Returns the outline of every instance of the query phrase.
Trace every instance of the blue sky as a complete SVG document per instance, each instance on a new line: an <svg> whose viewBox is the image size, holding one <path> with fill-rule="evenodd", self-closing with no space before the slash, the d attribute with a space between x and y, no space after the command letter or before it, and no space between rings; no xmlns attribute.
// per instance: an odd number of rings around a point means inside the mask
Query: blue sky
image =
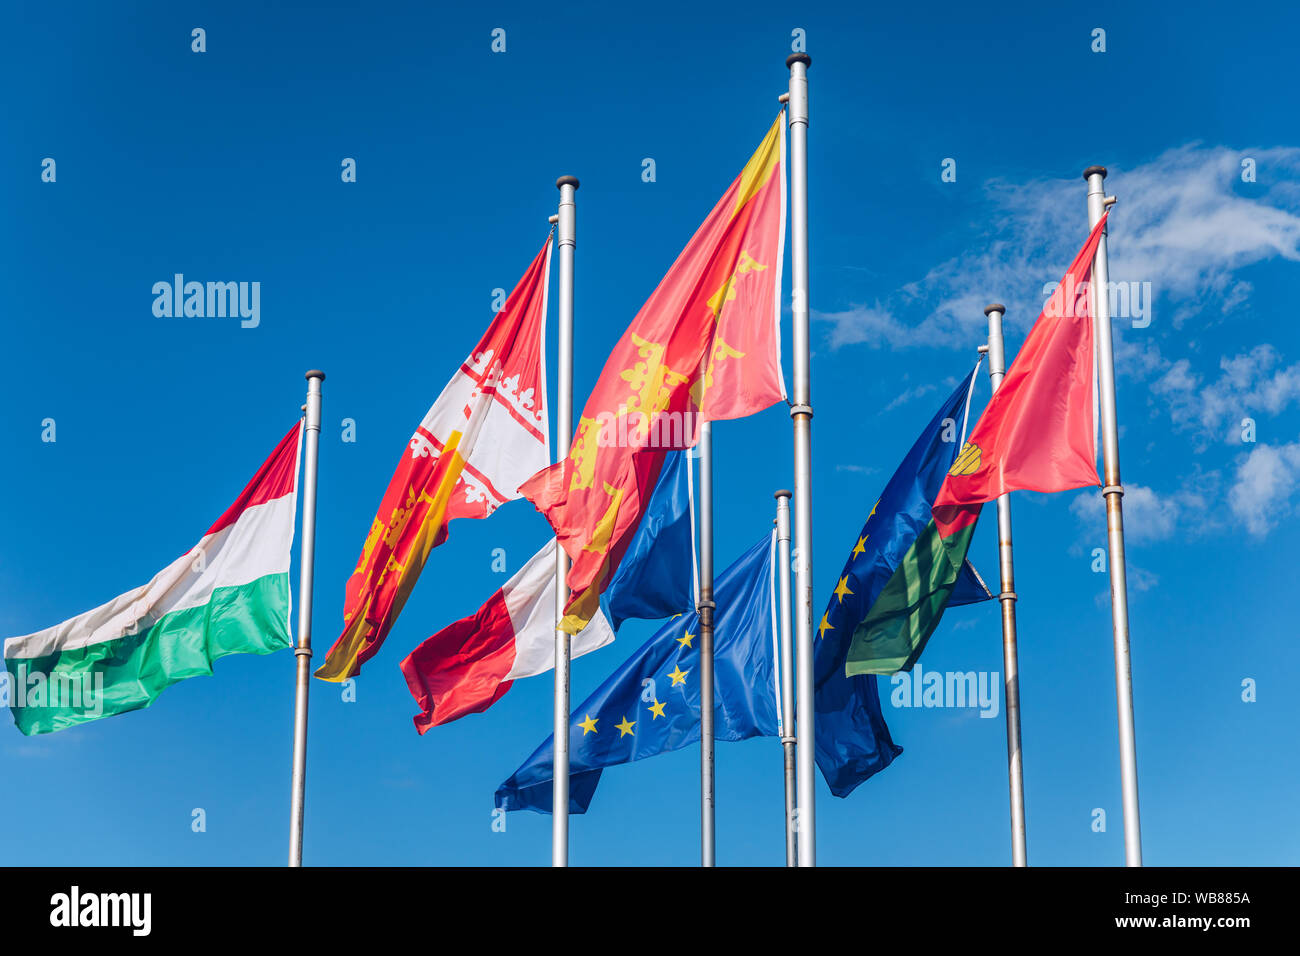
<svg viewBox="0 0 1300 956"><path fill-rule="evenodd" d="M1288 534L1300 490L1300 340L1288 294L1300 260L1300 153L1284 36L1300 27L1300 14L1192 3L1163 11L1109 3L1059 10L811 4L568 6L562 18L541 7L210 3L105 5L7 6L0 36L0 78L9 91L0 168L4 181L0 410L0 637L46 628L141 583L193 543L230 502L299 412L307 367L326 369L316 573L316 646L323 652L340 628L343 586L404 441L489 320L493 288L512 286L545 236L560 173L579 175L576 400L584 400L612 344L763 135L777 110L793 28L806 30L811 86L810 181L813 332L815 604L821 605L880 488L984 339L984 303L1005 301L1011 354L1087 231L1082 168L1100 162L1112 170L1111 277L1153 290L1149 326L1116 320L1139 767L1148 864L1297 864L1300 844L1291 816L1300 788L1292 730L1300 717ZM37 739L0 726L0 813L12 821L1 854L7 864L282 864L287 844L293 655L223 659L214 674L170 688L152 708ZM512 572L546 539L546 522L522 501L481 522L460 522L432 560L385 649L364 671L355 703L320 681L313 685L305 857L307 864L547 864L550 818L511 813L505 833L492 831L492 793L550 731L550 678L521 681L491 710L417 737L398 661L425 636L475 609L501 582L490 553L503 546ZM1105 531L1093 493L1014 496L1029 860L1036 864L1119 865L1123 856L1107 580L1090 568ZM819 860L827 865L1002 864L1009 860L1004 722L968 709L894 709L883 684L886 720L905 754L844 801L819 786ZM575 864L693 864L698 861L697 750L608 771L589 814L572 822ZM791 484L789 416L780 408L716 428L719 568L768 529L774 489ZM778 865L783 858L780 746L762 738L718 747L718 861ZM153 317L151 285L180 271L193 279L260 281L261 322ZM989 604L952 611L921 660L926 670L1002 672L997 608ZM612 647L574 662L573 699L578 702L654 629L633 621ZM992 521L983 522L970 554L986 577L996 574ZM207 30L207 53L191 53L191 28ZM340 182L343 158L357 160L357 183ZM506 29L506 53L490 52L492 28ZM56 182L41 182L43 158L56 160ZM191 832L193 809L206 811L207 832ZM356 443L341 441L343 418L356 421ZM956 159L957 181L940 181L945 158ZM1256 442L1242 442L1241 419L1255 420ZM45 418L55 419L57 442L41 442ZM1257 681L1257 701L1242 702L1244 679Z"/></svg>

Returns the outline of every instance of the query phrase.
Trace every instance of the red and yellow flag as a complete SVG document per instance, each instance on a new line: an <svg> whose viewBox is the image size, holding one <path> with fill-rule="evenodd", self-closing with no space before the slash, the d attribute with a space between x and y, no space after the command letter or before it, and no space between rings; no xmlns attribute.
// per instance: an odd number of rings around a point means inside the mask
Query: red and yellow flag
<svg viewBox="0 0 1300 956"><path fill-rule="evenodd" d="M981 504L1013 490L1053 492L1101 484L1096 467L1096 391L1093 337L1093 294L1090 279L1095 253L1108 216L1101 217L1048 301L1011 366L955 460L933 504L933 516L942 537L947 538L975 521ZM1104 288L1095 294L1108 295Z"/></svg>
<svg viewBox="0 0 1300 956"><path fill-rule="evenodd" d="M550 236L480 341L449 382L414 433L388 487L346 589L343 630L315 676L338 682L358 674L362 663L377 653L415 585L431 550L446 539L451 518L486 518L502 503L520 497L519 485L550 461L543 343L551 243Z"/></svg>
<svg viewBox="0 0 1300 956"><path fill-rule="evenodd" d="M740 174L709 215L617 343L583 411L569 457L531 478L520 490L547 517L573 564L567 581L572 593L560 626L573 635L581 631L599 606L599 596L635 533L667 450L694 446L701 422L744 417L785 399L780 363L779 322L785 215L785 124L782 112Z"/></svg>

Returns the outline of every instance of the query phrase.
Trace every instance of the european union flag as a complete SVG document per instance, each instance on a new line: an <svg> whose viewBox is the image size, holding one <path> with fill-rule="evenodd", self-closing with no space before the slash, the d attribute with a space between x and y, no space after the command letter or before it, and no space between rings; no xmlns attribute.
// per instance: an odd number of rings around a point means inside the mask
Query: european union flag
<svg viewBox="0 0 1300 956"><path fill-rule="evenodd" d="M671 451L666 454L658 480L637 530L602 598L605 616L616 631L627 618L659 619L690 610L696 605L692 588L693 570L692 511L690 501L690 460L688 451Z"/></svg>
<svg viewBox="0 0 1300 956"><path fill-rule="evenodd" d="M570 813L585 813L604 768L683 748L700 739L698 615L693 611L669 621L572 712L570 735ZM720 741L778 734L775 692L772 563L773 538L766 535L717 578L715 589L714 667L715 671L715 738ZM553 737L549 737L495 793L496 806L508 810L529 809L544 813L552 811Z"/></svg>
<svg viewBox="0 0 1300 956"><path fill-rule="evenodd" d="M944 568L945 552L933 561L927 541L942 549L931 515L932 503L957 452L971 380L963 380L919 437L877 500L847 561L818 628L815 651L816 721L816 758L833 794L845 796L902 752L892 741L881 713L875 674L911 668L948 604L968 604L993 597L962 552L957 568ZM871 664L846 675L846 658L863 647L875 655Z"/></svg>

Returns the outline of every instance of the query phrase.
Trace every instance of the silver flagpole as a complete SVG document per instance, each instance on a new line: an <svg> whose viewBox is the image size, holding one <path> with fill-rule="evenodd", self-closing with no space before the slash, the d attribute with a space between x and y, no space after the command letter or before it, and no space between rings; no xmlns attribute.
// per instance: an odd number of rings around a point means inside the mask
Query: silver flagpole
<svg viewBox="0 0 1300 956"><path fill-rule="evenodd" d="M559 258L558 307L558 369L556 447L556 462L564 461L569 456L572 434L574 257L576 245L576 214L575 193L580 181L574 176L561 176L556 183L560 193L557 234ZM570 674L570 636L557 626L555 634L554 695L553 842L552 865L558 867L568 866ZM566 581L570 561L563 548L556 546L556 623L563 617L568 593Z"/></svg>
<svg viewBox="0 0 1300 956"><path fill-rule="evenodd" d="M1009 494L1002 494L997 500L997 521L1001 588L998 596L1001 607L1004 667L1004 684L1013 866L1027 867L1027 854L1022 755L1016 608L1017 595L1014 582L1012 529ZM993 393L997 390L1005 374L1005 351L1002 327L1005 306L993 303L983 310L988 319L988 370Z"/></svg>
<svg viewBox="0 0 1300 956"><path fill-rule="evenodd" d="M326 375L317 369L306 372L308 384L304 432L304 464L302 488L302 540L300 552L300 575L296 655L296 679L291 789L291 816L288 866L301 867L305 793L306 753L309 690L311 675L311 633L319 436L321 423L321 385Z"/></svg>
<svg viewBox="0 0 1300 956"><path fill-rule="evenodd" d="M777 500L779 626L780 652L778 664L780 671L782 736L784 764L786 849L786 866L791 867L797 866L795 818L796 794L796 754L793 658L793 642L790 621L791 579L791 539L789 502L791 491L783 489L774 493Z"/></svg>
<svg viewBox="0 0 1300 956"><path fill-rule="evenodd" d="M1103 229L1095 255L1091 285L1095 319L1094 332L1098 374L1098 394L1104 469L1104 486L1102 490L1106 506L1118 723L1124 820L1126 866L1142 866L1142 860L1125 557L1122 502L1113 350L1109 306L1107 235ZM1091 166L1082 173L1088 185L1087 202L1090 228L1094 227L1115 200L1104 193L1105 166Z"/></svg>
<svg viewBox="0 0 1300 956"><path fill-rule="evenodd" d="M716 859L714 769L714 692L713 630L714 624L713 493L712 423L705 421L700 428L700 468L699 511L700 533L698 614L700 633L701 781L701 866L715 867Z"/></svg>
<svg viewBox="0 0 1300 956"><path fill-rule="evenodd" d="M797 833L798 861L800 866L816 866L814 749L813 620L811 508L811 420L808 237L807 212L807 151L808 97L807 70L812 59L805 53L791 54L786 61L789 72L789 135L792 289L793 401L790 412L793 422L794 454L794 545L796 554L794 611L797 646Z"/></svg>

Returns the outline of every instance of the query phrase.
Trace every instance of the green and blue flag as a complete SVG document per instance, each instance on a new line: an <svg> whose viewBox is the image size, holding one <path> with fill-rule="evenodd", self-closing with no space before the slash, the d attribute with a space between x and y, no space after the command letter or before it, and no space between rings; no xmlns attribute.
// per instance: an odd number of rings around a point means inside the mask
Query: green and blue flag
<svg viewBox="0 0 1300 956"><path fill-rule="evenodd" d="M891 739L881 713L875 675L910 670L927 643L947 606L991 600L991 593L966 557L973 522L954 550L940 538L931 514L932 503L957 453L975 374L963 380L923 431L876 501L840 574L815 638L816 759L834 795L845 796L902 752Z"/></svg>

